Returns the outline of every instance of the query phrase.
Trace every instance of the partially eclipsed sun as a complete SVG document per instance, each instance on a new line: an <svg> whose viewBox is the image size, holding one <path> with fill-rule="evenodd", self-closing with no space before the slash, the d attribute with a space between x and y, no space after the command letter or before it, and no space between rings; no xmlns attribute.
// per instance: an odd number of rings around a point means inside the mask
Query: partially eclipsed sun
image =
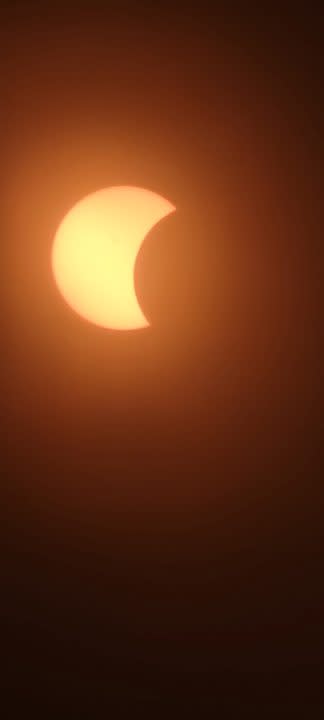
<svg viewBox="0 0 324 720"><path fill-rule="evenodd" d="M125 186L118 186L101 190L89 195L75 205L66 215L58 228L54 241L52 252L52 268L57 285L66 302L81 316L99 326L112 329L125 330L142 328L149 325L138 303L134 287L134 268L138 252L146 235L155 224L175 210L174 206L167 200L155 193L141 188Z"/></svg>

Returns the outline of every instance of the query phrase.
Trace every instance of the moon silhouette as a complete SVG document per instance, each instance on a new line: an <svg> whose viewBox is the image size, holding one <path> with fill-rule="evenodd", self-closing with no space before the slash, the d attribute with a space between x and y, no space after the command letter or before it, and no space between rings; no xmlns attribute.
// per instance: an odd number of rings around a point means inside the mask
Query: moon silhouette
<svg viewBox="0 0 324 720"><path fill-rule="evenodd" d="M107 329L122 330L140 329L149 325L138 303L134 286L134 268L137 255L145 237L155 224L175 210L174 206L167 200L154 192L141 188L128 186L116 186L97 191L87 196L76 204L67 214L59 226L55 236L52 251L52 267L56 283L64 299L80 316L97 325Z"/></svg>

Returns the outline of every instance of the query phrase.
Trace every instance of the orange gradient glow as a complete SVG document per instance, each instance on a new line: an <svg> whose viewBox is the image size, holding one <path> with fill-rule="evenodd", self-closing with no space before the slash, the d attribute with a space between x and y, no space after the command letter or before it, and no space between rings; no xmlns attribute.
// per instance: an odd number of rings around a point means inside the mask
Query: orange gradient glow
<svg viewBox="0 0 324 720"><path fill-rule="evenodd" d="M142 328L149 325L138 303L134 286L134 268L138 252L146 235L155 224L176 209L168 200L155 193L141 188L125 186L118 186L101 190L89 195L79 202L67 213L59 227L55 237L52 252L52 268L57 285L66 302L81 316L99 326L112 329L125 330Z"/></svg>

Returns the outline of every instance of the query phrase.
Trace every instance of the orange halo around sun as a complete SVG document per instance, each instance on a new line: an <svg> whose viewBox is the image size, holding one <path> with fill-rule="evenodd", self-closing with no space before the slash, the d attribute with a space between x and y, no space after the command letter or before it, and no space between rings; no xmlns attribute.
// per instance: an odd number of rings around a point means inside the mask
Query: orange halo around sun
<svg viewBox="0 0 324 720"><path fill-rule="evenodd" d="M141 188L126 186L117 186L97 191L89 195L75 205L66 215L60 225L55 236L52 252L52 267L57 286L67 303L82 317L99 326L111 329L126 330L142 328L149 325L138 303L134 287L134 268L138 252L146 235L155 224L176 209L169 201L155 193Z"/></svg>

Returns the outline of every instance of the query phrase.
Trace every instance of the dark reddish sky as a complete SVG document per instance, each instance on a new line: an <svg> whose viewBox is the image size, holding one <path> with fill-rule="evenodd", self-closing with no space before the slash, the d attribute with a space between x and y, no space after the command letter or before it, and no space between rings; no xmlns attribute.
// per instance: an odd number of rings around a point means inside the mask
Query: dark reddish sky
<svg viewBox="0 0 324 720"><path fill-rule="evenodd" d="M46 11L35 4L5 12L1 31L3 124L1 142L3 190L2 237L2 404L3 410L1 499L3 638L7 663L2 680L11 702L81 717L82 710L98 718L110 710L117 717L135 709L183 717L188 706L205 716L211 709L222 717L246 707L290 717L295 705L319 715L323 633L321 574L323 493L319 471L319 288L321 131L320 124L320 31L318 18L271 12L226 15L162 9L85 9ZM142 247L136 269L136 289L153 330L111 334L84 322L67 308L52 283L49 256L53 235L64 213L82 196L101 187L123 183L144 186L164 195L177 205L177 213L154 228Z"/></svg>

